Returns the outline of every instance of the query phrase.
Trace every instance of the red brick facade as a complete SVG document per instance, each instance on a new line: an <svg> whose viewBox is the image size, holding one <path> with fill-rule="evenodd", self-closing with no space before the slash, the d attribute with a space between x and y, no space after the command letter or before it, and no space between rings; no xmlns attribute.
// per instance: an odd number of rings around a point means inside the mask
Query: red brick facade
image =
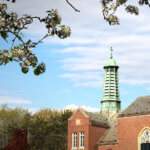
<svg viewBox="0 0 150 150"><path fill-rule="evenodd" d="M118 145L102 145L104 146L99 146L98 150L121 150Z"/></svg>
<svg viewBox="0 0 150 150"><path fill-rule="evenodd" d="M118 118L118 138L119 144L117 145L107 145L99 146L98 150L141 150L140 147L140 142L138 141L140 137L140 133L142 133L142 132L145 128L149 128L150 126L150 115L144 116L135 116L120 118Z"/></svg>
<svg viewBox="0 0 150 150"><path fill-rule="evenodd" d="M103 135L106 130L105 128L96 127L92 126L90 126L90 138L89 136L90 140L90 146L89 150L98 150L98 146L97 143L101 136Z"/></svg>
<svg viewBox="0 0 150 150"><path fill-rule="evenodd" d="M150 127L150 115L147 116L136 116L121 118L119 119L118 117L118 131L119 135L118 133L119 145L121 150L140 150L140 143L138 148L138 138L142 130L146 128L146 127Z"/></svg>
<svg viewBox="0 0 150 150"><path fill-rule="evenodd" d="M79 132L84 132L84 150L97 150L98 148L97 142L104 133L106 129L104 128L91 126L90 121L90 117L86 115L83 110L79 108L74 114L68 121L68 150L72 150L72 133L77 132L77 150L81 150L79 148Z"/></svg>
<svg viewBox="0 0 150 150"><path fill-rule="evenodd" d="M118 144L110 145L99 145L98 147L97 143L99 140L104 134L104 133L107 129L100 127L92 126L90 122L90 117L80 109L78 109L75 113L68 121L68 150L72 150L72 134L73 132L77 132L77 147L80 147L79 146L79 132L84 132L85 136L85 142L84 150L141 150L140 139L140 137L142 133L146 128L150 130L150 115L141 115L137 116L123 117L117 118L118 124ZM76 150L80 150L81 149L77 148Z"/></svg>
<svg viewBox="0 0 150 150"><path fill-rule="evenodd" d="M90 118L79 109L75 112L75 113L68 121L68 150L72 150L72 134L73 132L77 132L77 147L79 147L79 132L84 132L85 137L84 141L85 145L85 149L88 150L89 150L89 132Z"/></svg>

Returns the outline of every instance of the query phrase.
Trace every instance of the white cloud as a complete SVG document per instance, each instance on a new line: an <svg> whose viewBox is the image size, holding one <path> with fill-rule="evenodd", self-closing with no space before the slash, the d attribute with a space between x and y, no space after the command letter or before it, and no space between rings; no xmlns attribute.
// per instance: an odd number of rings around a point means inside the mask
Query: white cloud
<svg viewBox="0 0 150 150"><path fill-rule="evenodd" d="M41 109L39 108L32 107L30 108L31 107L27 108L29 111L30 112L33 114L37 112L37 111Z"/></svg>
<svg viewBox="0 0 150 150"><path fill-rule="evenodd" d="M140 80L136 79L120 79L120 82L126 84L133 85L137 85L148 84L149 85L150 84L150 80L148 79L138 79Z"/></svg>
<svg viewBox="0 0 150 150"><path fill-rule="evenodd" d="M60 77L65 78L67 78L74 82L75 87L76 86L89 87L94 87L96 88L101 86L103 81L103 78L102 78L100 73L98 72L79 72L81 73L77 72L79 73L68 73L60 75Z"/></svg>
<svg viewBox="0 0 150 150"><path fill-rule="evenodd" d="M12 94L10 95L14 94L17 95L15 94L19 94L23 92L22 90L8 90L0 89L0 94L3 95L8 95Z"/></svg>
<svg viewBox="0 0 150 150"><path fill-rule="evenodd" d="M33 114L40 110L40 108L32 107L19 107L20 108L29 110L27 111L31 113ZM11 106L9 107L13 109L17 108L19 108L17 107L13 107L15 106L11 107Z"/></svg>
<svg viewBox="0 0 150 150"><path fill-rule="evenodd" d="M0 94L6 95L7 93L8 95L8 91L4 90L5 89L0 89Z"/></svg>
<svg viewBox="0 0 150 150"><path fill-rule="evenodd" d="M80 73L68 73L60 75L60 77L65 78L69 78L74 81L77 81L83 79L91 79L100 80L101 78L100 73L96 72L84 72Z"/></svg>
<svg viewBox="0 0 150 150"><path fill-rule="evenodd" d="M60 95L61 94L66 94L70 93L70 90L68 89L64 89L60 91L56 91L58 92L56 93Z"/></svg>
<svg viewBox="0 0 150 150"><path fill-rule="evenodd" d="M75 86L85 86L98 87L102 85L103 73L103 67L109 58L109 54L108 50L110 46L114 47L114 57L120 67L119 72L120 78L120 82L124 84L130 84L134 85L145 84L150 84L149 75L150 77L150 67L149 63L150 57L149 53L150 47L149 48L150 38L150 29L149 24L150 20L149 13L149 8L144 7L140 7L140 15L138 16L132 15L125 13L124 8L120 8L117 12L121 22L121 26L109 26L104 20L100 9L100 5L98 1L83 0L81 1L77 0L72 2L81 12L76 14L71 7L67 5L65 1L55 0L44 0L42 1L30 0L30 4L24 1L18 1L15 6L11 5L11 10L16 10L20 13L27 13L35 15L45 15L44 12L49 9L53 8L57 8L62 17L62 23L71 26L72 32L71 37L63 40L59 39L56 37L49 38L43 41L49 45L58 45L67 48L62 48L59 50L52 51L64 56L65 53L65 58L64 58L58 62L61 64L61 68L65 73L58 75L63 78L67 78L72 81ZM26 33L34 36L35 39L39 37L38 35L41 34L41 35L45 33L45 29L39 24L35 23Z"/></svg>
<svg viewBox="0 0 150 150"><path fill-rule="evenodd" d="M62 69L63 69L67 72L65 73L60 75L60 77L65 78L67 78L74 82L74 85L79 86L85 86L100 87L98 86L99 82L102 86L103 74L103 67L106 63L109 58L109 51L104 50L105 47L103 45L102 47L98 46L99 47L88 48L90 47L74 47L66 48L60 51L60 53L65 53L70 54L74 53L78 56L74 57L68 57L59 62L62 64ZM137 45L134 49L134 44L128 45L125 47L114 48L114 57L120 67L119 72L120 78L120 82L124 84L138 85L141 84L150 84L149 75L150 77L150 65L145 65L150 63L149 62L150 58L148 44L145 43L144 40L141 40L141 44L137 49ZM146 42L149 43L149 41ZM101 80L101 82L98 81Z"/></svg>
<svg viewBox="0 0 150 150"><path fill-rule="evenodd" d="M92 87L97 88L101 86L102 84L102 82L94 81L85 81L87 82L83 82L75 83L75 86L90 87Z"/></svg>
<svg viewBox="0 0 150 150"><path fill-rule="evenodd" d="M24 99L15 97L5 96L0 96L0 104L5 104L9 103L14 104L31 104L31 101Z"/></svg>
<svg viewBox="0 0 150 150"><path fill-rule="evenodd" d="M65 107L67 108L64 109L70 109L74 110L80 107L84 110L90 112L99 112L100 110L101 109L91 107L89 106L81 105L83 106L78 106L74 104L71 104Z"/></svg>

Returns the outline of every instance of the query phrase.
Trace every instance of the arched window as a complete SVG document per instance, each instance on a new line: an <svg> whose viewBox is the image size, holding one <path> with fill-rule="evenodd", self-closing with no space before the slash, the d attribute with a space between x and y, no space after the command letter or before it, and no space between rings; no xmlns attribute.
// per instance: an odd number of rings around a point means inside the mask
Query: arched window
<svg viewBox="0 0 150 150"><path fill-rule="evenodd" d="M145 128L147 129L144 129L140 136L139 142L140 150L150 150L150 129L149 128Z"/></svg>
<svg viewBox="0 0 150 150"><path fill-rule="evenodd" d="M145 129L141 135L140 143L142 144L143 143L150 143L150 130L149 129Z"/></svg>

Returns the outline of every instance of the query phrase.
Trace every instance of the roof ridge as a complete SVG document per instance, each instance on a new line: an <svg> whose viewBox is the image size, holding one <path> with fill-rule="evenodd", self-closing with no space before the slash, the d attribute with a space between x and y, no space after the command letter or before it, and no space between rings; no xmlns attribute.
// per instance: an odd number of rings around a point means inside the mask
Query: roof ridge
<svg viewBox="0 0 150 150"><path fill-rule="evenodd" d="M134 116L136 114L140 115L140 114L142 115L144 111L144 115L145 114L150 112L150 95L146 95L148 96L141 96L136 98L125 110L118 115L118 119L120 117L130 116Z"/></svg>

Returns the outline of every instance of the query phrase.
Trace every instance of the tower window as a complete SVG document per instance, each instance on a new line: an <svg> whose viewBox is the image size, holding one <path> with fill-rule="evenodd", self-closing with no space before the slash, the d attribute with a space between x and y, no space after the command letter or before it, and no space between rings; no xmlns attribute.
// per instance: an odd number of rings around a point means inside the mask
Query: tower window
<svg viewBox="0 0 150 150"><path fill-rule="evenodd" d="M114 69L112 68L110 68L110 71L114 71Z"/></svg>
<svg viewBox="0 0 150 150"><path fill-rule="evenodd" d="M84 148L84 132L79 132L79 146L80 148Z"/></svg>
<svg viewBox="0 0 150 150"><path fill-rule="evenodd" d="M72 148L77 148L77 132L73 132L75 133L72 133Z"/></svg>

